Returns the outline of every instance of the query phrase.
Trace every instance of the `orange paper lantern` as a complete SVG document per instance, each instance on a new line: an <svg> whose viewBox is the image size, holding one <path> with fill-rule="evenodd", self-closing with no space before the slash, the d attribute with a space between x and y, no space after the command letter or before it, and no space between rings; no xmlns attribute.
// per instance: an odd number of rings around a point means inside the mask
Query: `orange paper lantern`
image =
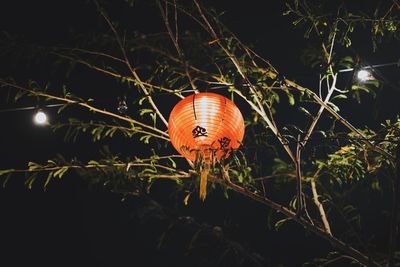
<svg viewBox="0 0 400 267"><path fill-rule="evenodd" d="M210 161L213 154L220 159L223 155L227 155L227 151L238 148L244 136L244 122L242 114L236 105L231 101L223 96L213 93L201 93L188 96L181 100L173 109L169 118L168 129L171 142L177 151L186 158L193 161L200 155L206 160L206 166L204 172L201 176L200 195L203 200L205 196L205 185Z"/></svg>

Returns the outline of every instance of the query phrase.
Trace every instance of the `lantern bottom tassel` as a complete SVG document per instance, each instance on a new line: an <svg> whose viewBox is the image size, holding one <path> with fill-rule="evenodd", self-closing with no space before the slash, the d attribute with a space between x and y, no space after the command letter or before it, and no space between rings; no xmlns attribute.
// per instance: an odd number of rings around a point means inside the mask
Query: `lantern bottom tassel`
<svg viewBox="0 0 400 267"><path fill-rule="evenodd" d="M209 163L205 163L203 168L201 169L200 174L200 185L199 196L202 201L204 201L206 197L207 191L207 182L208 176L210 169L210 165Z"/></svg>

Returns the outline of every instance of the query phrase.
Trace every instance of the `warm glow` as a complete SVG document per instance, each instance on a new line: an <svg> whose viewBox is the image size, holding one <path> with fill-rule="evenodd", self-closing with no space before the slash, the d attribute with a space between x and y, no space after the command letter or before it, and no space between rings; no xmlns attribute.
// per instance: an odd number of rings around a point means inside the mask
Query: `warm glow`
<svg viewBox="0 0 400 267"><path fill-rule="evenodd" d="M40 110L36 112L34 116L34 122L39 125L43 125L47 123L47 116L45 112L44 114L44 112Z"/></svg>
<svg viewBox="0 0 400 267"><path fill-rule="evenodd" d="M244 121L241 112L233 102L223 96L213 93L199 93L187 97L180 101L173 109L170 115L168 129L171 142L177 151L185 157L193 161L196 157L196 151L211 149L216 150L216 156L219 158L223 156L224 150L235 149L239 147L244 135Z"/></svg>
<svg viewBox="0 0 400 267"><path fill-rule="evenodd" d="M364 69L362 69L357 72L357 76L358 80L361 80L359 81L364 82L371 79L372 77L371 73L368 71Z"/></svg>

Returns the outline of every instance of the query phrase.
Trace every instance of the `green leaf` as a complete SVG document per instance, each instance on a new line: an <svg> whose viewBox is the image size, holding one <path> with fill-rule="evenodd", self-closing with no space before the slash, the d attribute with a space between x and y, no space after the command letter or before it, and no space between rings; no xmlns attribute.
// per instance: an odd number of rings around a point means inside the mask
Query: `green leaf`
<svg viewBox="0 0 400 267"><path fill-rule="evenodd" d="M104 136L107 137L105 136L113 137L113 136L118 129L119 128L113 127L109 129L105 132Z"/></svg>
<svg viewBox="0 0 400 267"><path fill-rule="evenodd" d="M331 101L335 100L336 99L347 99L347 96L343 94L338 94L340 95L337 95L332 98L331 97Z"/></svg>
<svg viewBox="0 0 400 267"><path fill-rule="evenodd" d="M30 170L34 170L38 169L42 167L41 165L34 162L28 162L28 169Z"/></svg>
<svg viewBox="0 0 400 267"><path fill-rule="evenodd" d="M140 116L144 116L142 115L149 113L153 113L153 110L151 109L140 109Z"/></svg>
<svg viewBox="0 0 400 267"><path fill-rule="evenodd" d="M59 114L67 107L71 105L68 103L66 104L65 104L58 108L57 113L58 114Z"/></svg>
<svg viewBox="0 0 400 267"><path fill-rule="evenodd" d="M48 163L52 165L57 165L55 161L51 160L47 160Z"/></svg>
<svg viewBox="0 0 400 267"><path fill-rule="evenodd" d="M276 222L274 226L276 230L278 230L287 222L291 220L290 218L285 218L283 219L282 219Z"/></svg>
<svg viewBox="0 0 400 267"><path fill-rule="evenodd" d="M21 91L17 91L16 96L15 94L14 101L16 102L28 93L25 91L19 90Z"/></svg>
<svg viewBox="0 0 400 267"><path fill-rule="evenodd" d="M0 170L0 176L2 176L8 174L9 174L15 171L15 169L7 169L3 170Z"/></svg>
<svg viewBox="0 0 400 267"><path fill-rule="evenodd" d="M380 84L379 80L373 79L367 81L364 83L372 86L376 88L379 88Z"/></svg>
<svg viewBox="0 0 400 267"><path fill-rule="evenodd" d="M359 90L364 91L368 93L370 92L370 90L367 86L363 85L359 85L356 84L352 85L351 89L354 90Z"/></svg>
<svg viewBox="0 0 400 267"><path fill-rule="evenodd" d="M148 99L148 97L144 97L140 99L138 103L140 104L138 105L143 105L144 100Z"/></svg>
<svg viewBox="0 0 400 267"><path fill-rule="evenodd" d="M24 184L27 186L28 186L29 189L32 189L32 186L37 177L37 173L33 173L35 174L30 175L27 179Z"/></svg>
<svg viewBox="0 0 400 267"><path fill-rule="evenodd" d="M3 182L2 185L4 189L10 179L12 175L12 173L8 173L6 176L6 177Z"/></svg>
<svg viewBox="0 0 400 267"><path fill-rule="evenodd" d="M67 170L68 172L68 166L65 166L63 167L58 170L54 172L54 177L59 177L57 178L61 179L63 175L64 175Z"/></svg>
<svg viewBox="0 0 400 267"><path fill-rule="evenodd" d="M142 141L146 144L149 144L149 141L151 137L151 135L145 135L141 137L140 136L140 141Z"/></svg>
<svg viewBox="0 0 400 267"><path fill-rule="evenodd" d="M295 104L295 100L293 94L289 93L287 93L288 101L291 106L293 106Z"/></svg>
<svg viewBox="0 0 400 267"><path fill-rule="evenodd" d="M52 178L53 178L53 172L49 172L49 173L46 180L44 184L44 188L46 191L47 187L47 186Z"/></svg>
<svg viewBox="0 0 400 267"><path fill-rule="evenodd" d="M339 112L340 111L339 107L334 104L331 102L327 102L327 103L335 112Z"/></svg>
<svg viewBox="0 0 400 267"><path fill-rule="evenodd" d="M176 162L170 157L168 157L169 160L172 164L173 168L175 168L176 170L177 165L176 167Z"/></svg>
<svg viewBox="0 0 400 267"><path fill-rule="evenodd" d="M301 107L299 107L299 110L306 115L311 118L313 118L312 114L307 110L305 108Z"/></svg>
<svg viewBox="0 0 400 267"><path fill-rule="evenodd" d="M153 126L156 127L157 113L151 113L150 115L152 119L153 123Z"/></svg>

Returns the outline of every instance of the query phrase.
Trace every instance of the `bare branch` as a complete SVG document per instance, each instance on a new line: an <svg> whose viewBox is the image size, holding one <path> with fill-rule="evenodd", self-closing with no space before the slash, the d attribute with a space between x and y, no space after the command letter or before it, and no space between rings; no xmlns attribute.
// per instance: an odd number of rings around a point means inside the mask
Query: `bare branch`
<svg viewBox="0 0 400 267"><path fill-rule="evenodd" d="M312 192L313 198L312 198L314 203L316 206L319 212L321 220L324 226L325 230L328 234L332 235L331 228L330 230L330 225L327 218L324 208L322 204L319 200L315 179L316 179L320 171L320 169L319 169L314 176L310 181Z"/></svg>
<svg viewBox="0 0 400 267"><path fill-rule="evenodd" d="M119 35L113 24L109 18L107 17L105 13L101 11L97 2L95 0L95 2L99 9L101 14L106 21L110 28L114 34L122 53L126 64L131 73L136 80L138 82L139 86L147 97L150 104L153 108L156 113L160 118L166 127L168 127L168 123L167 121L154 102L148 91L146 87L143 83L135 70L132 66L130 62L126 53L126 51Z"/></svg>
<svg viewBox="0 0 400 267"><path fill-rule="evenodd" d="M188 65L185 59L184 53L183 52L179 45L178 38L178 29L176 3L174 0L175 18L175 37L170 26L168 15L168 4L165 5L165 10L163 10L162 4L158 1L157 1L165 26L171 39L178 54L179 59L184 68L186 76L187 76L193 90L197 93L198 93L198 91L193 79L189 71Z"/></svg>
<svg viewBox="0 0 400 267"><path fill-rule="evenodd" d="M100 72L113 77L125 80L136 84L137 80L131 77L121 75L118 73L110 71L92 64L88 62L81 59L77 59L69 56L53 52L52 54L69 60L83 65L89 68ZM184 97L176 90L152 84L147 82L141 81L142 84L150 88L154 88L168 93L174 94L179 97L183 99Z"/></svg>
<svg viewBox="0 0 400 267"><path fill-rule="evenodd" d="M286 207L275 202L269 199L252 192L242 187L230 182L226 179L221 179L217 177L209 175L209 180L226 186L230 189L245 196L250 198L283 214L289 218L303 226L307 230L321 237L331 243L335 247L352 257L357 261L365 265L378 267L380 265L359 251L349 245L327 233L324 228L322 229L315 225L313 225L302 217L298 217L296 214Z"/></svg>
<svg viewBox="0 0 400 267"><path fill-rule="evenodd" d="M302 142L302 146L304 147L307 143L314 130L316 125L320 118L325 108L325 106L323 105L321 105L316 116L314 118L306 133L306 134ZM333 82L331 86L328 91L328 93L324 101L324 104L327 105L332 95L332 94L335 90L336 83L337 79L337 74L333 76Z"/></svg>
<svg viewBox="0 0 400 267"><path fill-rule="evenodd" d="M300 135L298 135L296 150L295 159L296 159L295 163L296 175L296 194L297 192L296 212L297 216L300 216L302 211L303 211L303 199L302 194L303 196L302 183L301 164L301 148Z"/></svg>

